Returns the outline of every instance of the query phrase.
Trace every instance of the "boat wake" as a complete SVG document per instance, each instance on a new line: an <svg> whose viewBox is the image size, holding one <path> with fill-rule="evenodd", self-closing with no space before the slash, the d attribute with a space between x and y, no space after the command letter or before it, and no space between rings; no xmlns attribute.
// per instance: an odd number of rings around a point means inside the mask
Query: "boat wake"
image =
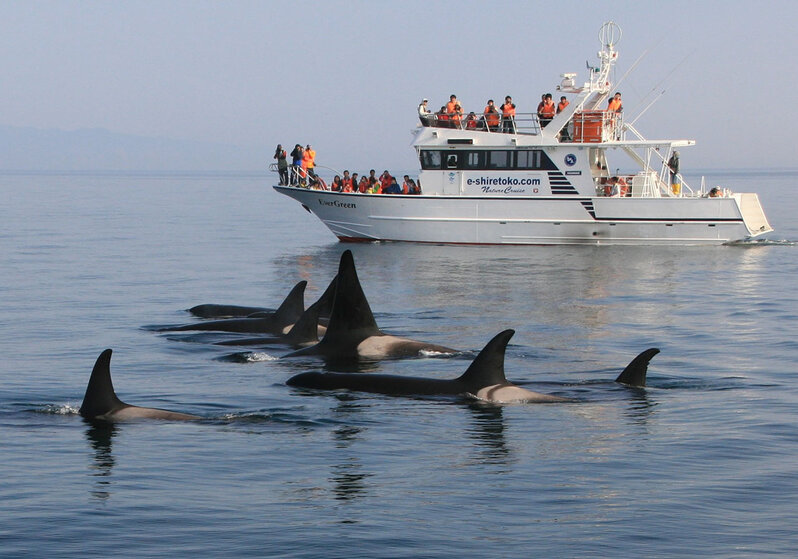
<svg viewBox="0 0 798 559"><path fill-rule="evenodd" d="M726 245L731 246L751 247L766 246L794 246L798 245L798 241L794 241L783 239L746 239L748 240L743 240L726 243Z"/></svg>

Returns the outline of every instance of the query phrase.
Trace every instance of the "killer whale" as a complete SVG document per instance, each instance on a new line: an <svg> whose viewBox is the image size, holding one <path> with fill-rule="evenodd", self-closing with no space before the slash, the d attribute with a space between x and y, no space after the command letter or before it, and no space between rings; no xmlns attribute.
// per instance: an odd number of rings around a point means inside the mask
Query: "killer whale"
<svg viewBox="0 0 798 559"><path fill-rule="evenodd" d="M337 282L337 274L331 281L326 289L319 299L306 309L297 321L286 334L273 336L228 340L217 342L216 345L233 346L274 345L288 345L295 348L299 348L319 343L319 332L326 333L326 327L319 324L319 316L329 316L331 310Z"/></svg>
<svg viewBox="0 0 798 559"><path fill-rule="evenodd" d="M438 345L390 335L382 332L377 325L358 278L351 250L345 250L341 256L333 302L327 329L322 339L315 345L293 352L283 357L291 357L317 355L329 361L346 362L417 356L423 351L442 353L457 353L457 350Z"/></svg>
<svg viewBox="0 0 798 559"><path fill-rule="evenodd" d="M283 334L299 319L304 311L304 292L307 284L304 280L297 283L275 313L266 313L266 316L249 318L238 318L199 322L177 326L169 326L157 328L158 331L183 331L204 330L236 332Z"/></svg>
<svg viewBox="0 0 798 559"><path fill-rule="evenodd" d="M111 349L105 349L96 360L79 412L80 415L86 419L92 420L119 421L144 418L151 419L178 420L194 420L202 419L198 416L165 410L135 406L122 402L117 396L113 387L110 371Z"/></svg>
<svg viewBox="0 0 798 559"><path fill-rule="evenodd" d="M276 310L272 308L247 306L215 304L200 304L186 310L195 316L202 318L214 318L218 319L227 318L241 318L248 317L255 313L272 313Z"/></svg>
<svg viewBox="0 0 798 559"><path fill-rule="evenodd" d="M446 395L471 397L479 400L500 403L520 402L535 403L549 403L570 401L565 398L533 392L511 383L505 378L504 361L506 347L514 332L511 328L496 335L483 349L460 377L449 380L381 374L367 374L306 372L291 377L286 384L295 387L331 390L339 389L402 396ZM644 386L649 360L660 351L654 347L641 353L626 367L616 381L635 386Z"/></svg>

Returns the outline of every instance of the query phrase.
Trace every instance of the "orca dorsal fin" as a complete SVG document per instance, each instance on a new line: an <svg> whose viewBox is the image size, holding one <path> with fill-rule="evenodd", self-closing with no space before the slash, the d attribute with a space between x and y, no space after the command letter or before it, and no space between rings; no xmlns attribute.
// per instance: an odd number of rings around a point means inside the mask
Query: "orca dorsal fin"
<svg viewBox="0 0 798 559"><path fill-rule="evenodd" d="M106 349L99 356L94 366L79 413L85 418L95 418L127 405L116 396L113 386L110 371L111 349Z"/></svg>
<svg viewBox="0 0 798 559"><path fill-rule="evenodd" d="M615 382L636 387L646 387L646 377L648 365L651 359L661 351L657 348L649 348L641 353L633 359L620 375L616 378Z"/></svg>
<svg viewBox="0 0 798 559"><path fill-rule="evenodd" d="M351 250L347 250L341 255L332 309L327 330L322 341L326 343L358 344L362 340L375 335L383 335L377 325L358 278Z"/></svg>
<svg viewBox="0 0 798 559"><path fill-rule="evenodd" d="M304 311L300 318L286 335L287 340L294 345L300 345L318 341L318 329L319 315L324 314L329 315L329 309L331 308L336 286L337 276L332 280L327 288L320 298Z"/></svg>
<svg viewBox="0 0 798 559"><path fill-rule="evenodd" d="M301 316L304 311L304 292L308 281L303 280L296 284L277 310L274 315L274 320L279 324L285 325L295 323Z"/></svg>
<svg viewBox="0 0 798 559"><path fill-rule="evenodd" d="M458 380L467 384L469 388L475 391L483 387L507 383L504 370L504 363L506 347L509 341L516 331L509 329L498 334L486 344L464 373L460 376Z"/></svg>

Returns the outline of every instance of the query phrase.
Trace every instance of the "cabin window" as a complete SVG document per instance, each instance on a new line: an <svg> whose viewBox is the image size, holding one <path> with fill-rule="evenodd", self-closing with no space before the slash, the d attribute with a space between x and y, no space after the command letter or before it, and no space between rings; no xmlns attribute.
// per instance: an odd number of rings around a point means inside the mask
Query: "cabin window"
<svg viewBox="0 0 798 559"><path fill-rule="evenodd" d="M489 163L487 166L488 169L508 169L512 168L511 161L512 163L512 152L502 150L500 151L493 151L489 152Z"/></svg>
<svg viewBox="0 0 798 559"><path fill-rule="evenodd" d="M471 170L480 170L486 168L486 151L472 151L467 153L467 157L466 161L465 168Z"/></svg>
<svg viewBox="0 0 798 559"><path fill-rule="evenodd" d="M469 170L556 170L557 168L548 156L541 149L501 150L420 150L421 169L432 170L448 169Z"/></svg>
<svg viewBox="0 0 798 559"><path fill-rule="evenodd" d="M541 150L524 150L517 152L517 163L516 168L521 169L541 169Z"/></svg>
<svg viewBox="0 0 798 559"><path fill-rule="evenodd" d="M422 150L420 154L421 165L422 169L441 169L441 160L442 160L440 151L426 150Z"/></svg>

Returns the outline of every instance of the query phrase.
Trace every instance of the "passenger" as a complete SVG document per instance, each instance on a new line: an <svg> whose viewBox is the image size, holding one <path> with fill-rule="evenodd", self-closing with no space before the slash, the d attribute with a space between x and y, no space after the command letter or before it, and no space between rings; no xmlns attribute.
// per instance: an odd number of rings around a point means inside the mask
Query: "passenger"
<svg viewBox="0 0 798 559"><path fill-rule="evenodd" d="M387 187L383 189L382 194L402 194L402 190L397 181L396 177L391 177L391 182Z"/></svg>
<svg viewBox="0 0 798 559"><path fill-rule="evenodd" d="M488 131L495 131L498 129L500 121L500 116L498 111L496 108L492 99L489 99L485 108L484 113L484 118L486 126Z"/></svg>
<svg viewBox="0 0 798 559"><path fill-rule="evenodd" d="M352 173L352 186L353 192L357 192L358 190L359 182L358 178L359 174L357 173Z"/></svg>
<svg viewBox="0 0 798 559"><path fill-rule="evenodd" d="M463 112L461 105L458 102L455 106L454 112L451 117L452 123L452 127L458 129L462 128Z"/></svg>
<svg viewBox="0 0 798 559"><path fill-rule="evenodd" d="M570 104L567 100L566 96L561 96L560 102L558 103L557 108L557 114L559 114Z"/></svg>
<svg viewBox="0 0 798 559"><path fill-rule="evenodd" d="M618 178L614 176L609 178L604 185L604 189L603 190L604 196L609 197L618 196L618 186L617 184Z"/></svg>
<svg viewBox="0 0 798 559"><path fill-rule="evenodd" d="M375 170L371 169L369 173L368 182L369 180L369 189L373 192L375 184L378 184L379 181L375 175Z"/></svg>
<svg viewBox="0 0 798 559"><path fill-rule="evenodd" d="M292 159L292 171L291 184L295 185L299 183L299 180L303 157L303 149L300 144L296 144L290 155L291 155Z"/></svg>
<svg viewBox="0 0 798 559"><path fill-rule="evenodd" d="M439 112L435 115L437 119L437 127L447 128L451 126L449 120L450 119L449 115L446 111L446 106L442 106Z"/></svg>
<svg viewBox="0 0 798 559"><path fill-rule="evenodd" d="M312 148L310 144L308 144L305 149L303 155L303 166L307 172L310 176L315 177L315 158L316 152Z"/></svg>
<svg viewBox="0 0 798 559"><path fill-rule="evenodd" d="M342 191L347 192L353 192L353 184L352 179L348 170L345 170L342 179L341 178Z"/></svg>
<svg viewBox="0 0 798 559"><path fill-rule="evenodd" d="M502 113L503 125L503 133L515 133L515 123L514 119L516 112L516 105L512 102L512 98L509 95L505 97L505 102L500 108Z"/></svg>
<svg viewBox="0 0 798 559"><path fill-rule="evenodd" d="M288 185L289 181L287 158L287 153L280 144L278 144L275 152L274 159L277 159L277 163L280 180L279 185Z"/></svg>
<svg viewBox="0 0 798 559"><path fill-rule="evenodd" d="M404 175L404 180L402 190L404 194L409 194L413 195L420 194L420 190L415 181L408 176L409 175Z"/></svg>
<svg viewBox="0 0 798 559"><path fill-rule="evenodd" d="M430 117L432 113L427 106L428 99L424 98L418 107L418 112L419 116L422 126L430 126Z"/></svg>
<svg viewBox="0 0 798 559"><path fill-rule="evenodd" d="M331 185L330 188L331 191L340 192L342 191L342 185L341 178L339 175L335 175L335 176Z"/></svg>
<svg viewBox="0 0 798 559"><path fill-rule="evenodd" d="M621 113L623 110L621 96L621 92L616 92L614 96L608 103L608 112Z"/></svg>
<svg viewBox="0 0 798 559"><path fill-rule="evenodd" d="M386 169L380 177L380 183L381 187L380 192L384 194L386 190L391 184L393 178Z"/></svg>
<svg viewBox="0 0 798 559"><path fill-rule="evenodd" d="M670 171L670 181L671 185L678 184L678 176L680 164L679 157L679 151L674 151L672 155L668 160L667 165Z"/></svg>
<svg viewBox="0 0 798 559"><path fill-rule="evenodd" d="M562 142L567 141L571 141L571 136L569 130L570 121L560 130L559 139ZM561 96L560 101L557 106L557 114L559 114L567 108L570 104L565 96Z"/></svg>
<svg viewBox="0 0 798 559"><path fill-rule="evenodd" d="M479 123L476 116L474 112L470 112L466 118L465 125L466 129L477 129Z"/></svg>
<svg viewBox="0 0 798 559"><path fill-rule="evenodd" d="M358 188L359 193L369 193L370 191L368 178L364 175L360 180Z"/></svg>
<svg viewBox="0 0 798 559"><path fill-rule="evenodd" d="M626 197L631 195L628 185L624 177L617 177L617 183L620 197Z"/></svg>
<svg viewBox="0 0 798 559"><path fill-rule="evenodd" d="M371 193L374 194L381 194L382 192L382 187L381 183L378 181L374 183L373 184L371 188Z"/></svg>
<svg viewBox="0 0 798 559"><path fill-rule="evenodd" d="M556 108L553 102L552 94L548 93L545 94L541 103L538 108L538 116L541 128L545 128L549 124L556 114Z"/></svg>
<svg viewBox="0 0 798 559"><path fill-rule="evenodd" d="M719 187L716 186L711 189L709 193L709 197L723 197L724 195L723 190Z"/></svg>
<svg viewBox="0 0 798 559"><path fill-rule="evenodd" d="M446 113L451 115L455 112L456 104L457 106L458 102L456 95L452 94L451 96L450 94L450 100L447 104L445 108L446 108Z"/></svg>

